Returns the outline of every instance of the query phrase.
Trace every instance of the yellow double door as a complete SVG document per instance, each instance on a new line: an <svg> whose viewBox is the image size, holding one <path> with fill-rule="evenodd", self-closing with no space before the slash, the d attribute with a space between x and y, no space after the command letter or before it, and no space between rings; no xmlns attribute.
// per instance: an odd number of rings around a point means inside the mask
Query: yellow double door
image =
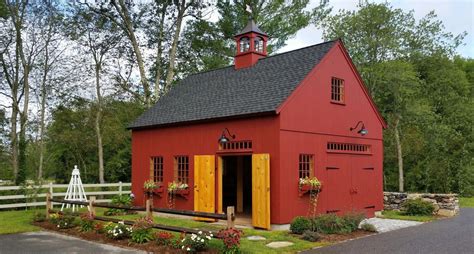
<svg viewBox="0 0 474 254"><path fill-rule="evenodd" d="M214 155L196 155L194 158L194 211L208 212L212 213L216 212L216 186L217 188L217 211L222 213L222 183L223 169L222 158L218 156L217 167L217 171L215 165L216 161ZM270 229L270 158L269 154L252 154L252 225L257 228ZM216 184L216 172L218 184Z"/></svg>

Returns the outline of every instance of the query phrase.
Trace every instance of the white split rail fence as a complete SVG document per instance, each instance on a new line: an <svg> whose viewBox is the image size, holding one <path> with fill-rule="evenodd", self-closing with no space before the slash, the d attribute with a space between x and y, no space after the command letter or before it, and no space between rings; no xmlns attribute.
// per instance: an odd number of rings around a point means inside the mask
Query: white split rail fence
<svg viewBox="0 0 474 254"><path fill-rule="evenodd" d="M124 190L124 187L130 187L132 183L125 183L119 182L117 183L91 184L83 184L87 196L107 196L124 195L124 194L128 195L132 192L129 190ZM27 202L27 199L34 199L23 194L19 195L5 195L1 192L5 191L20 190L24 187L18 186L0 186L0 200L15 200L15 203L4 204L0 204L0 210L3 209L19 208L24 207L42 206L46 206L46 201L34 202ZM52 194L52 197L64 197L66 194L66 192L57 192L53 191L58 188L62 188L64 191L68 188L69 184L54 184L50 183L39 186L35 186L29 187L30 190L34 188L38 188L40 193L34 196L38 199L45 199L46 195L48 191ZM99 188L101 187L116 187L117 190L99 191L87 191L87 189L92 188ZM106 199L99 199L94 202L99 202L106 203L112 201L108 196ZM18 198L24 200L24 202L17 202ZM43 193L44 188L45 189L49 190Z"/></svg>

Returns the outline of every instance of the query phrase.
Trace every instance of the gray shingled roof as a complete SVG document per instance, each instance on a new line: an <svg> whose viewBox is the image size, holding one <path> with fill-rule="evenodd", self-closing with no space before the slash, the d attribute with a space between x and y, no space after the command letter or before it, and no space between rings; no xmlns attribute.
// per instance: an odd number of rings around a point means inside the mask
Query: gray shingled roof
<svg viewBox="0 0 474 254"><path fill-rule="evenodd" d="M133 129L205 120L209 120L230 117L235 117L263 113L275 113L276 109L285 101L306 76L320 61L334 44L335 40L260 59L254 66L243 69L235 70L233 66L190 75L175 86L152 107L145 112L128 127Z"/></svg>
<svg viewBox="0 0 474 254"><path fill-rule="evenodd" d="M265 33L259 29L259 28L252 19L250 19L247 24L245 28L239 33L234 36L236 36L251 32L255 32L264 35L266 35L266 33Z"/></svg>

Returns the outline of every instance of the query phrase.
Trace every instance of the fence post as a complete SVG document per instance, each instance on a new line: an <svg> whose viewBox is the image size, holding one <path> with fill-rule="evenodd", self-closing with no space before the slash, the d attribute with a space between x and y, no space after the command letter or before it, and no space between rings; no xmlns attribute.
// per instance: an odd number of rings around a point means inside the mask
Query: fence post
<svg viewBox="0 0 474 254"><path fill-rule="evenodd" d="M234 206L228 206L227 209L227 228L234 228L235 212Z"/></svg>
<svg viewBox="0 0 474 254"><path fill-rule="evenodd" d="M95 218L96 213L95 209L94 204L96 200L96 197L94 196L90 196L89 203L89 211L90 217Z"/></svg>
<svg viewBox="0 0 474 254"><path fill-rule="evenodd" d="M121 197L123 189L122 185L122 181L119 181L119 194Z"/></svg>
<svg viewBox="0 0 474 254"><path fill-rule="evenodd" d="M52 207L51 198L51 193L49 192L47 193L46 194L46 218L49 219L50 217L49 211Z"/></svg>
<svg viewBox="0 0 474 254"><path fill-rule="evenodd" d="M148 198L146 200L146 216L148 219L152 219L153 218L152 215L152 199Z"/></svg>
<svg viewBox="0 0 474 254"><path fill-rule="evenodd" d="M53 190L53 186L52 182L49 182L49 192L51 195L52 198L53 196L53 192L54 194ZM53 209L53 205L51 202L51 209Z"/></svg>

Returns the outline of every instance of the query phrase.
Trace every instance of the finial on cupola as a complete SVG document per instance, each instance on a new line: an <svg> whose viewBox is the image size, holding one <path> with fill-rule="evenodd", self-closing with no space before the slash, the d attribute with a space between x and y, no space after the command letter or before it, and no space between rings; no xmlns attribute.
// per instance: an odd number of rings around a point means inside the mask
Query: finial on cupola
<svg viewBox="0 0 474 254"><path fill-rule="evenodd" d="M239 33L234 36L237 46L237 51L234 59L235 69L238 69L250 67L257 63L260 58L267 56L267 48L268 35L259 29L252 18L250 17L248 22L244 29ZM251 17L251 9L247 4L247 10Z"/></svg>

